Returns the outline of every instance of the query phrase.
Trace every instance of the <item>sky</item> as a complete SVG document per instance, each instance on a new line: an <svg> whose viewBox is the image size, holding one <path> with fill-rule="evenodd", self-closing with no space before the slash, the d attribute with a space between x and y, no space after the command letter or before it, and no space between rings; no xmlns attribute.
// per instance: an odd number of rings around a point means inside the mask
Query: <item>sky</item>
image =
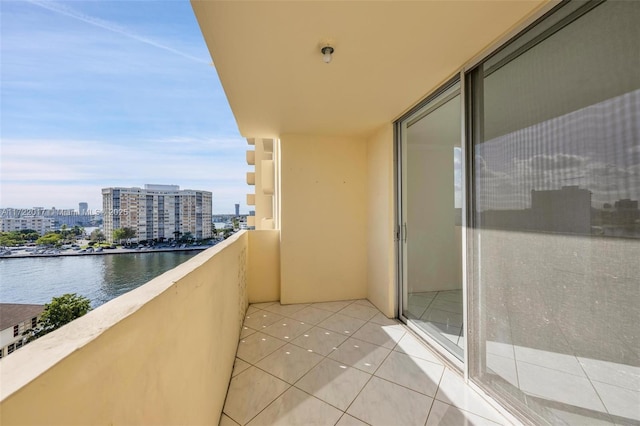
<svg viewBox="0 0 640 426"><path fill-rule="evenodd" d="M0 0L0 207L28 208L33 207L78 208L78 202L88 202L90 210L102 210L101 187L143 187L146 183L180 185L181 189L207 190L213 192L213 213L233 213L235 203L241 203L241 211L247 214L245 172L250 170L245 161L246 141L240 135L190 4L188 0L84 1Z"/></svg>

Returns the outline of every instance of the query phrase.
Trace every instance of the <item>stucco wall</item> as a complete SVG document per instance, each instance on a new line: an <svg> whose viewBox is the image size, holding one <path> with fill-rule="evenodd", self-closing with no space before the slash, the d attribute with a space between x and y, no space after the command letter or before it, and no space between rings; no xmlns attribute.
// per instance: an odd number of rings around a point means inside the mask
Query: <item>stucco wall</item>
<svg viewBox="0 0 640 426"><path fill-rule="evenodd" d="M282 303L314 302L362 298L367 297L367 145L364 139L344 137L281 135L281 299Z"/></svg>
<svg viewBox="0 0 640 426"><path fill-rule="evenodd" d="M368 219L367 234L367 298L382 312L391 318L395 315L396 298L395 273L394 216L395 207L394 192L394 150L393 127L390 123L381 128L367 140L367 215Z"/></svg>
<svg viewBox="0 0 640 426"><path fill-rule="evenodd" d="M249 240L249 263L247 289L249 303L255 303L272 301L276 301L280 299L280 234L279 230L258 230L248 232Z"/></svg>
<svg viewBox="0 0 640 426"><path fill-rule="evenodd" d="M246 281L248 233L241 232L137 289L111 301L68 325L26 346L0 363L0 423L4 425L30 424L65 425L108 424L217 424L223 405L233 365L241 325L247 305Z"/></svg>

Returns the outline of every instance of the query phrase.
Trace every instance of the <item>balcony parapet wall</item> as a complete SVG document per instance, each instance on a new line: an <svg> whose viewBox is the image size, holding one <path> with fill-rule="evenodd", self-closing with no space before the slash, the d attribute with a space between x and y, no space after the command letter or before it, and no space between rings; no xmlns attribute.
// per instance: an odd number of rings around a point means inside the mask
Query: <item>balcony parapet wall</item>
<svg viewBox="0 0 640 426"><path fill-rule="evenodd" d="M248 302L249 232L239 232L225 241L132 291L111 301L56 331L35 341L0 362L0 424L84 425L89 424L217 424L224 402L237 348L238 338ZM270 242L264 250L273 250L278 238L267 238ZM255 256L259 256L262 237L258 237Z"/></svg>

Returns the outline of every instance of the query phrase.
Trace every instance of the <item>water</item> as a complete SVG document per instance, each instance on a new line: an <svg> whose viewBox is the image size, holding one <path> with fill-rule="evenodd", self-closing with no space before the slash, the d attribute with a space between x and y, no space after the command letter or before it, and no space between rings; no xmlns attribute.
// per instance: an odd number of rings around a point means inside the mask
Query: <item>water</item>
<svg viewBox="0 0 640 426"><path fill-rule="evenodd" d="M82 256L71 256L36 258L0 259L0 303L17 303L40 304L48 303L52 297L68 293L76 293L90 299L94 308L103 304L110 300L138 287L164 272L173 268L201 252L200 251L184 252L135 253L129 254Z"/></svg>

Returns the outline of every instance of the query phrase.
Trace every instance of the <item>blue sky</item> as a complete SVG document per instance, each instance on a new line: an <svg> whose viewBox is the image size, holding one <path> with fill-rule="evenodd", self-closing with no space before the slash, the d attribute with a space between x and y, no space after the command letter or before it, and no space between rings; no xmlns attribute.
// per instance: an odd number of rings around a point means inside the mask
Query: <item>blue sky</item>
<svg viewBox="0 0 640 426"><path fill-rule="evenodd" d="M102 209L100 188L112 186L142 186L147 183L180 185L182 189L199 189L214 192L213 213L232 212L234 203L240 203L243 213L248 210L244 203L248 188L244 180L246 142L240 135L188 0L154 1L56 1L0 0L0 134L1 178L0 207L26 208L35 206L77 209L78 202L87 201L90 209Z"/></svg>

